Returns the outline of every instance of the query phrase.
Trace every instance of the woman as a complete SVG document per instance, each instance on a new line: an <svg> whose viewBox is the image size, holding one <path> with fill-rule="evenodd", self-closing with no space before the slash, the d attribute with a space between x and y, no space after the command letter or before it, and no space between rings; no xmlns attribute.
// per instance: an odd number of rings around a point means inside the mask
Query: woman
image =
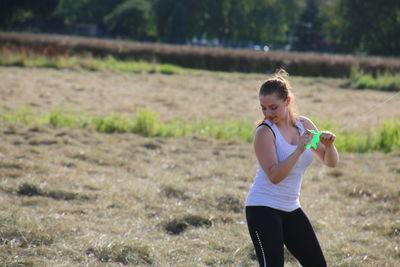
<svg viewBox="0 0 400 267"><path fill-rule="evenodd" d="M267 80L262 85L259 92L259 99L265 120L260 124L255 133L254 144L255 153L258 160L258 168L253 184L248 193L246 201L246 216L250 235L252 239L260 266L276 267L284 265L284 244L303 266L319 267L327 265L316 236L308 219L300 207L299 198L302 177L306 169L312 161L313 155L325 165L334 168L338 162L338 153L334 145L335 135L325 130L320 136L320 141L316 150L304 148L311 142L313 135L309 130L319 131L311 120L305 117L296 115L293 110L293 99L290 86L284 77L288 74L281 70L275 77Z"/></svg>

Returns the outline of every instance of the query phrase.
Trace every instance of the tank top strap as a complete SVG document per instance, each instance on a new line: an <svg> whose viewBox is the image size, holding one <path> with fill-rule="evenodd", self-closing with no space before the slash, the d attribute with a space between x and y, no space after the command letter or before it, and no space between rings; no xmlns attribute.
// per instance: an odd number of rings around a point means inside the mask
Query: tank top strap
<svg viewBox="0 0 400 267"><path fill-rule="evenodd" d="M302 135L305 131L304 125L303 124L298 117L297 117L295 121L296 123L296 125L299 131L300 135Z"/></svg>
<svg viewBox="0 0 400 267"><path fill-rule="evenodd" d="M274 126L269 120L265 120L260 123L259 124L257 127L257 128L263 125L267 126L272 132L276 140L276 136L275 131L277 131L273 129L273 125Z"/></svg>

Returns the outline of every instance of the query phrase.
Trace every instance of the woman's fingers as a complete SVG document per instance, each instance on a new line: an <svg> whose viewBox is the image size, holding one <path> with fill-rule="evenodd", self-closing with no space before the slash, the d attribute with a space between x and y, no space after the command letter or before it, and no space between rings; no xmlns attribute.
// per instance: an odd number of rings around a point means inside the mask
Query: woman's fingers
<svg viewBox="0 0 400 267"><path fill-rule="evenodd" d="M304 133L302 137L302 140L304 144L305 145L311 144L310 143L312 140L314 134L311 132L309 131L311 130L306 129L306 131Z"/></svg>
<svg viewBox="0 0 400 267"><path fill-rule="evenodd" d="M324 132L320 135L320 139L322 143L329 142L333 142L335 140L336 136L332 133L328 131L322 131Z"/></svg>

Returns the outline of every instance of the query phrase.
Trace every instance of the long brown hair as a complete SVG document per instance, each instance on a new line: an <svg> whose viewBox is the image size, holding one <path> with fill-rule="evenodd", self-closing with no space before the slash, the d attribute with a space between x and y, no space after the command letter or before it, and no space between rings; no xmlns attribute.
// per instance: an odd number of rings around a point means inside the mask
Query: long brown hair
<svg viewBox="0 0 400 267"><path fill-rule="evenodd" d="M263 96L270 95L275 93L280 100L286 101L289 96L291 99L289 106L289 115L291 124L296 127L295 117L297 116L296 107L294 101L294 97L292 91L292 89L288 80L289 75L285 70L281 69L276 72L274 76L264 81L260 88L259 92L259 96Z"/></svg>

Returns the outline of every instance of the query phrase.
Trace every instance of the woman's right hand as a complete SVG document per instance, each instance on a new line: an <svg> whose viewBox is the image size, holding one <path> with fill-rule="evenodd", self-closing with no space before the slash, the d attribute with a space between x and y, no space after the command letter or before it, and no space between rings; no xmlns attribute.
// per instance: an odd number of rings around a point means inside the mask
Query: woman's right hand
<svg viewBox="0 0 400 267"><path fill-rule="evenodd" d="M311 133L307 128L304 133L300 137L298 147L297 149L303 152L306 150L305 145L307 145L311 143L313 137L313 133Z"/></svg>

